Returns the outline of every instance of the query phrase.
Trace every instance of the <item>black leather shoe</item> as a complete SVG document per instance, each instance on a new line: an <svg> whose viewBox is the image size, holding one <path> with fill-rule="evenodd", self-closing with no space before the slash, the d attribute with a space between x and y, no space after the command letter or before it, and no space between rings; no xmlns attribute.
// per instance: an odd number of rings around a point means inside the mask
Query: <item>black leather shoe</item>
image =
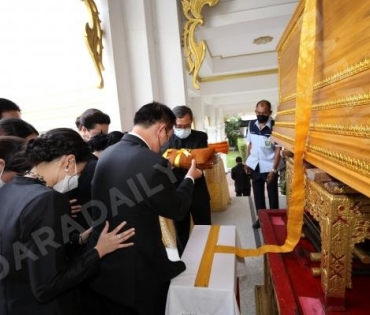
<svg viewBox="0 0 370 315"><path fill-rule="evenodd" d="M259 229L260 227L260 223L258 219L253 225L252 224L253 229Z"/></svg>

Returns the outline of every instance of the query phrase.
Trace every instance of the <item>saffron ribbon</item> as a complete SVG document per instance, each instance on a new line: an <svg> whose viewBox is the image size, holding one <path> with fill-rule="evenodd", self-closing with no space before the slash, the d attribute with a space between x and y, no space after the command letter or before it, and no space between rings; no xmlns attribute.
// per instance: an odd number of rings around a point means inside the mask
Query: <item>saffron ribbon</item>
<svg viewBox="0 0 370 315"><path fill-rule="evenodd" d="M181 156L184 155L187 157L191 155L190 151L182 148L183 149L168 149L164 152L162 156L167 159L169 158L169 154L174 150L176 150L176 155L173 162L173 166L176 167L181 167L180 164Z"/></svg>
<svg viewBox="0 0 370 315"><path fill-rule="evenodd" d="M295 128L294 157L294 175L292 185L287 224L287 237L283 245L264 245L256 249L244 249L232 246L217 245L218 235L215 241L213 226L211 228L209 234L210 245L208 242L196 277L195 286L207 287L209 283L209 279L211 272L214 253L229 253L234 254L240 257L247 257L258 256L269 252L276 253L291 252L295 247L300 239L303 221L305 192L304 185L304 171L303 162L309 128L309 124L311 113L311 109L313 94L314 65L315 57L316 25L316 13L317 0L306 0L302 21L302 25L299 52L296 93Z"/></svg>
<svg viewBox="0 0 370 315"><path fill-rule="evenodd" d="M180 167L180 163L181 155L185 155L186 157L192 154L187 150L185 149L178 149L176 153L176 156L174 160L174 166L176 167Z"/></svg>

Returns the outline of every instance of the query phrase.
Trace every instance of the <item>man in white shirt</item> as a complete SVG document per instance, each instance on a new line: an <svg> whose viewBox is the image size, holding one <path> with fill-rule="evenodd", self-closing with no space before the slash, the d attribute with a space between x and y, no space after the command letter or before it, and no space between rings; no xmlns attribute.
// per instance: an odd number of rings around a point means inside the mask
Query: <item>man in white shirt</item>
<svg viewBox="0 0 370 315"><path fill-rule="evenodd" d="M248 128L247 141L249 143L248 150L248 156L246 164L252 171L252 183L255 206L257 211L260 209L266 209L265 196L265 185L267 185L267 189L270 209L279 209L278 186L278 170L283 167L283 163L280 159L280 151L281 147L271 141L271 135L274 121L271 117L272 112L270 102L266 100L262 100L257 103L255 112L258 119L250 121ZM253 228L258 229L260 226L259 219L253 224Z"/></svg>

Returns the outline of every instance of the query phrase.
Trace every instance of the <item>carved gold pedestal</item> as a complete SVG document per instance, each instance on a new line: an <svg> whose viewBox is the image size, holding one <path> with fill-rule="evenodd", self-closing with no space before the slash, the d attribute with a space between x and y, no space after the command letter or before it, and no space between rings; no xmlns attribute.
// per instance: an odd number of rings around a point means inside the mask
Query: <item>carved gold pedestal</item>
<svg viewBox="0 0 370 315"><path fill-rule="evenodd" d="M325 190L319 183L306 179L306 210L319 222L321 230L322 251L321 256L321 282L324 293L327 298L339 298L344 299L346 288L351 288L352 258L355 244L361 242L370 237L370 199L362 195L334 195Z"/></svg>

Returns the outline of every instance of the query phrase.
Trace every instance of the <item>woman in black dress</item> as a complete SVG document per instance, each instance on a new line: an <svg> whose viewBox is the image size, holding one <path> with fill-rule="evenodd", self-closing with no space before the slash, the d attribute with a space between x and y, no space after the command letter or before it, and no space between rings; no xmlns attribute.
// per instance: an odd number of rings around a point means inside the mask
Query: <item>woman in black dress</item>
<svg viewBox="0 0 370 315"><path fill-rule="evenodd" d="M76 164L86 154L90 154L87 146L78 133L70 129L62 128L52 130L38 138L29 141L25 153L33 168L24 176L17 175L0 190L0 314L4 315L27 314L49 315L64 314L80 314L81 310L78 305L76 288L78 284L92 275L99 268L99 259L113 251L133 245L133 243L123 243L135 234L133 228L122 232L125 222L110 232L107 223L95 247L69 262L68 248L70 241L69 237L74 230L73 221L70 217L70 205L68 199L65 195L56 191L51 187L69 185L76 174Z"/></svg>

